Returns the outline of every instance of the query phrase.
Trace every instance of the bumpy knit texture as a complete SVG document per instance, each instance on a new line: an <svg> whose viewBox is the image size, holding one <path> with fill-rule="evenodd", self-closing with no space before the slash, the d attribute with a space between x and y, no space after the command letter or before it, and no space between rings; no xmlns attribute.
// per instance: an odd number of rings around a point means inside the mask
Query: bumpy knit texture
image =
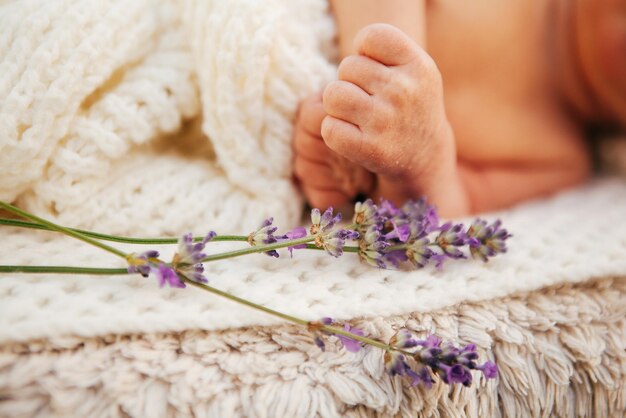
<svg viewBox="0 0 626 418"><path fill-rule="evenodd" d="M222 230L255 224L261 216L270 214L283 221L292 223L300 216L301 201L290 180L290 139L293 119L299 100L321 87L332 75L332 67L322 53L333 36L332 22L323 1L153 1L31 1L7 3L0 12L0 198L19 201L24 207L67 224L104 229L113 232L175 233L201 225ZM150 143L179 131L186 121L202 118L202 133L193 134L195 142L209 142L215 158L203 158L193 150L196 144L174 147L190 152L194 158L150 152ZM180 139L174 134L165 140L174 144Z"/></svg>
<svg viewBox="0 0 626 418"><path fill-rule="evenodd" d="M386 337L404 321L491 350L503 368L499 383L448 392L442 387L428 393L408 389L380 375L379 353L362 354L371 360L340 353L314 353L309 337L292 327L262 328L279 322L195 289L159 289L154 282L138 277L87 277L3 275L0 281L0 414L36 416L55 414L161 416L166 415L230 416L301 416L300 410L324 416L411 413L478 416L497 407L507 416L537 415L538 410L550 407L567 417L577 411L624 410L625 336L622 310L626 272L626 183L606 178L549 199L529 203L497 214L514 235L508 253L489 262L450 263L442 272L430 269L414 272L381 271L364 266L349 254L339 261L320 253L301 251L278 260L262 255L206 265L213 286L310 320L327 314L340 319L367 317L363 325L372 335ZM303 205L290 179L290 136L298 101L332 79L332 23L323 0L133 1L24 0L0 5L0 197L65 225L129 235L177 235L184 232L248 233L270 214L286 229L298 223ZM90 266L121 266L118 258L49 232L3 228L0 243L0 264L66 264ZM209 248L231 248L239 245L210 243ZM565 282L564 290L541 290ZM509 300L514 292L529 293Z"/></svg>

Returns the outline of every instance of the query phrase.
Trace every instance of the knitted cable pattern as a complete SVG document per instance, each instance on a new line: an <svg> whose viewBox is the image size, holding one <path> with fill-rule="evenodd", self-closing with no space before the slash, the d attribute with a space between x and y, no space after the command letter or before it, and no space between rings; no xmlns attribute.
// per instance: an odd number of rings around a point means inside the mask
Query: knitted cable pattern
<svg viewBox="0 0 626 418"><path fill-rule="evenodd" d="M0 10L0 74L0 199L16 201L27 209L69 225L103 229L118 233L167 233L201 224L224 229L255 225L259 218L271 214L285 223L294 223L300 215L301 201L291 181L291 131L298 100L320 88L332 75L332 68L324 54L334 31L324 2L311 0L292 2L143 0L137 1L29 1L5 4ZM213 158L199 159L181 155L190 145L177 144L178 156L151 152L151 146L161 138L176 143L187 121L203 120L195 144L208 140L214 150ZM178 221L172 224L170 213L175 213Z"/></svg>

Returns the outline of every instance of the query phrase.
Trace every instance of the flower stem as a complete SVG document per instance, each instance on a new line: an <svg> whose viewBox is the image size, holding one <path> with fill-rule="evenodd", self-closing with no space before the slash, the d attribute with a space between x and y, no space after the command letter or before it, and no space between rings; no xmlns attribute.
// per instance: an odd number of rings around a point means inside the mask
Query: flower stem
<svg viewBox="0 0 626 418"><path fill-rule="evenodd" d="M66 228L86 236L102 240L115 242L137 244L174 244L178 243L178 238L137 238L104 234L80 229L70 228ZM0 218L0 225L20 227L44 230L53 230L48 226L26 221L12 219ZM224 241L247 241L247 236L231 235L218 235L209 242ZM193 238L196 243L203 240L205 236L198 236Z"/></svg>
<svg viewBox="0 0 626 418"><path fill-rule="evenodd" d="M61 266L32 266L10 265L0 265L0 273L61 273L80 274L103 275L120 275L129 274L126 268L101 268L83 267Z"/></svg>
<svg viewBox="0 0 626 418"><path fill-rule="evenodd" d="M260 245L255 245L248 248L210 255L198 261L199 262L207 262L220 260L245 255L273 250L308 243L315 239L315 235L308 235L306 237L295 239L276 242L276 243Z"/></svg>
<svg viewBox="0 0 626 418"><path fill-rule="evenodd" d="M247 300L233 295L208 285L194 281L185 277L180 277L184 282L193 286L212 293L235 302L255 309L300 325L308 326L308 321L286 314L282 313Z"/></svg>
<svg viewBox="0 0 626 418"><path fill-rule="evenodd" d="M0 208L3 208L22 217L46 226L51 229L98 247L113 254L126 259L127 254L117 249L95 240L85 235L54 223L29 213L3 201L0 201Z"/></svg>
<svg viewBox="0 0 626 418"><path fill-rule="evenodd" d="M343 252L352 253L358 253L359 251L359 247L355 246L344 246L343 248ZM325 249L323 248L317 247L316 245L312 244L307 244L306 248L308 249L325 251Z"/></svg>
<svg viewBox="0 0 626 418"><path fill-rule="evenodd" d="M193 286L212 293L235 302L252 308L294 323L308 327L309 321L280 312L255 303L250 301L233 295L208 285L193 281L185 277L181 277L184 282ZM332 334L339 334L362 342L385 350L391 350L402 351L402 350L379 341L358 335L333 326L321 325L319 329L323 330Z"/></svg>
<svg viewBox="0 0 626 418"><path fill-rule="evenodd" d="M107 241L134 244L152 244L156 245L163 244L174 244L178 243L179 238L162 238L158 237L150 238L139 238L106 234L81 229L71 228L66 228L89 237ZM0 218L0 225L19 227L42 230L53 231L53 229L45 225L32 222L14 219ZM217 235L209 242L248 242L248 237L243 235ZM344 246L343 251L347 253L359 253L359 247L355 246ZM323 249L313 244L307 244L307 249L326 251ZM205 236L197 236L193 238L193 242L199 242L203 240Z"/></svg>
<svg viewBox="0 0 626 418"><path fill-rule="evenodd" d="M330 333L335 334L339 334L364 343L380 348L384 350L389 350L402 351L397 348L373 339L365 337L346 331L343 329L331 326L326 325L322 325L321 329Z"/></svg>

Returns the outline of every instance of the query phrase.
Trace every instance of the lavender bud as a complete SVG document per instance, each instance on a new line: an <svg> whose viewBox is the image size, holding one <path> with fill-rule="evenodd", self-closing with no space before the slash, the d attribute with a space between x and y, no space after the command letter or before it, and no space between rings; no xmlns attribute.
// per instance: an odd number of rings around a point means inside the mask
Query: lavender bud
<svg viewBox="0 0 626 418"><path fill-rule="evenodd" d="M486 221L477 218L468 229L468 236L474 240L470 244L470 249L471 255L475 258L479 258L486 262L488 258L500 253L506 252L506 245L505 241L512 236L506 229L501 228L501 223L499 219L489 226Z"/></svg>

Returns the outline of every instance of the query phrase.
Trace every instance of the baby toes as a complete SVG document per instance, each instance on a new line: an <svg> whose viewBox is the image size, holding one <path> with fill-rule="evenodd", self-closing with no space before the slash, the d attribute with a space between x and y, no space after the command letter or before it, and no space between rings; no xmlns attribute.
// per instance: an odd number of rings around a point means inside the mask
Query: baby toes
<svg viewBox="0 0 626 418"><path fill-rule="evenodd" d="M322 121L326 114L323 107L322 100L322 93L320 92L303 100L300 104L297 117L298 122L297 123L304 131L312 135L319 135Z"/></svg>
<svg viewBox="0 0 626 418"><path fill-rule="evenodd" d="M392 77L392 73L391 69L377 61L363 55L351 55L342 60L338 68L338 79L355 84L369 94L372 95L384 88L388 85Z"/></svg>
<svg viewBox="0 0 626 418"><path fill-rule="evenodd" d="M324 163L328 161L333 153L324 142L319 131L317 135L313 135L308 132L299 124L295 129L293 144L295 154L313 162ZM321 119L320 121L320 131L321 129Z"/></svg>
<svg viewBox="0 0 626 418"><path fill-rule="evenodd" d="M371 96L358 86L350 82L340 80L336 80L327 85L323 93L323 104L325 112L332 117L346 121L354 125L360 126L366 124L370 116L373 109L373 104Z"/></svg>
<svg viewBox="0 0 626 418"><path fill-rule="evenodd" d="M322 136L327 146L338 154L357 164L361 165L369 159L370 155L363 155L363 146L364 136L360 128L354 124L330 115L324 118L322 125Z"/></svg>
<svg viewBox="0 0 626 418"><path fill-rule="evenodd" d="M336 184L336 180L331 167L325 164L311 161L299 156L294 160L294 172L297 179L304 185L319 189L336 190L340 191L339 187Z"/></svg>
<svg viewBox="0 0 626 418"><path fill-rule="evenodd" d="M355 44L357 52L381 63L388 66L397 66L409 63L415 59L418 55L420 50L416 43L407 35L399 29L389 24L378 23L367 26L359 31L355 38Z"/></svg>
<svg viewBox="0 0 626 418"><path fill-rule="evenodd" d="M340 191L319 189L309 186L303 185L302 188L307 201L312 206L324 210L329 207L340 208L350 202L350 198Z"/></svg>
<svg viewBox="0 0 626 418"><path fill-rule="evenodd" d="M321 209L325 209L331 206L335 207L339 207L349 202L350 196L343 191L334 174L330 166L313 162L299 156L295 158L294 167L294 172L308 203L313 206Z"/></svg>

